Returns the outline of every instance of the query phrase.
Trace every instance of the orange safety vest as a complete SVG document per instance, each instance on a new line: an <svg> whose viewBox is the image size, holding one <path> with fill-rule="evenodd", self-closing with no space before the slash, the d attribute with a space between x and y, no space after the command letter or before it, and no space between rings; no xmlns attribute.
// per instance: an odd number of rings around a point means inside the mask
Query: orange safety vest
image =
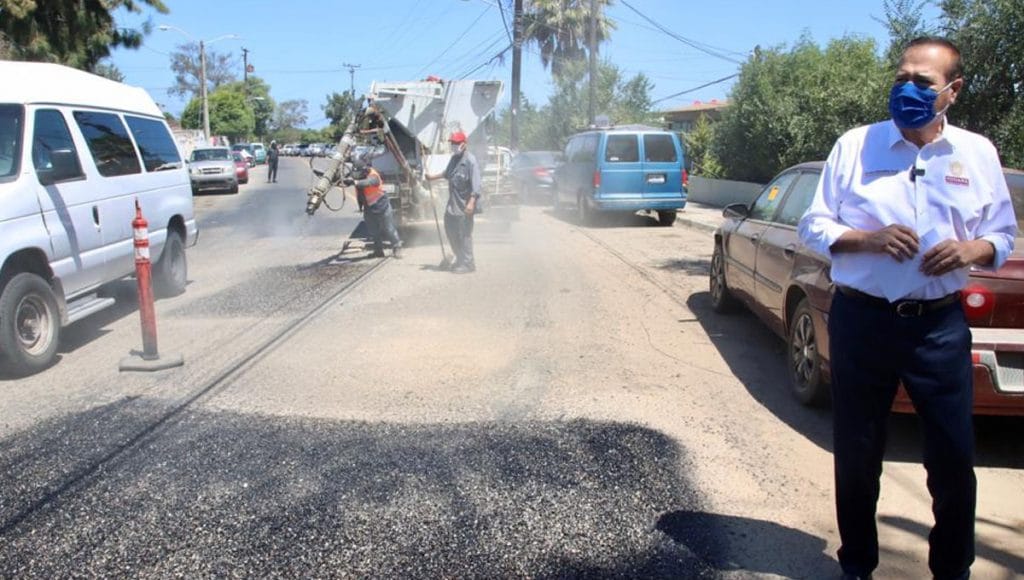
<svg viewBox="0 0 1024 580"><path fill-rule="evenodd" d="M377 170L371 167L368 171L367 179L375 175L380 183L377 185L372 185L361 188L357 188L358 192L363 194L365 201L367 207L371 206L379 200L383 194L383 179Z"/></svg>

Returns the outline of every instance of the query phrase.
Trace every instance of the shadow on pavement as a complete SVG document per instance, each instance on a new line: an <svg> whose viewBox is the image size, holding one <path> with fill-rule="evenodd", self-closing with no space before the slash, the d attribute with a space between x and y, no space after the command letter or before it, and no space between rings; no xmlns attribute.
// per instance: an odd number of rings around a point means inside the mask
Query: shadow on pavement
<svg viewBox="0 0 1024 580"><path fill-rule="evenodd" d="M801 405L790 393L790 381L785 364L785 344L748 310L742 309L737 313L725 315L712 311L709 292L697 292L688 297L687 304L720 354L754 399L793 429L828 451L832 450L831 410L827 408L812 408ZM976 465L984 467L1000 467L1024 469L1024 440L1019 436L1024 429L1024 417L991 417L977 416L975 420L976 446ZM886 460L922 464L922 435L917 415L892 414L890 418Z"/></svg>
<svg viewBox="0 0 1024 580"><path fill-rule="evenodd" d="M568 576L693 578L711 576L713 571L690 544L717 554L705 539L655 527L660 514L696 509L700 497L679 474L687 459L676 444L659 432L633 425L595 421L401 425L260 416L163 406L135 398L55 420L0 441L0 483L4 492L0 510L0 576L52 577L73 575L146 577L252 575L298 577L350 576L365 577L564 577Z"/></svg>
<svg viewBox="0 0 1024 580"><path fill-rule="evenodd" d="M1008 570L1024 571L1024 559L1016 555L985 544L982 540L976 540L975 550L977 558L987 560L998 564ZM880 515L879 522L883 525L889 526L918 536L926 544L930 533L930 527L906 518L896 516Z"/></svg>
<svg viewBox="0 0 1024 580"><path fill-rule="evenodd" d="M824 539L772 522L737 516L731 516L701 512L675 511L660 516L656 527L677 542L684 543L703 561L718 571L743 571L774 575L785 578L812 577L828 577L836 574L838 563L824 551L828 545Z"/></svg>

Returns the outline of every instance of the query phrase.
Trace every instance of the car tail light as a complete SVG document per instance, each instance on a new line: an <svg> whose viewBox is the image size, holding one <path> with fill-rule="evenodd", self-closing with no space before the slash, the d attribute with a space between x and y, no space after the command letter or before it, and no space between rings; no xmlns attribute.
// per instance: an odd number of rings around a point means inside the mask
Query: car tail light
<svg viewBox="0 0 1024 580"><path fill-rule="evenodd" d="M537 177L546 177L550 174L550 170L547 168L541 167L537 167L533 169L533 174Z"/></svg>
<svg viewBox="0 0 1024 580"><path fill-rule="evenodd" d="M683 169L681 175L681 180L683 188L688 188L688 173L686 169Z"/></svg>
<svg viewBox="0 0 1024 580"><path fill-rule="evenodd" d="M978 284L973 284L962 290L961 299L965 314L968 320L977 320L985 317L991 314L995 307L995 295L987 288Z"/></svg>
<svg viewBox="0 0 1024 580"><path fill-rule="evenodd" d="M601 172L598 170L593 173L593 188L596 190L600 189L601 183Z"/></svg>

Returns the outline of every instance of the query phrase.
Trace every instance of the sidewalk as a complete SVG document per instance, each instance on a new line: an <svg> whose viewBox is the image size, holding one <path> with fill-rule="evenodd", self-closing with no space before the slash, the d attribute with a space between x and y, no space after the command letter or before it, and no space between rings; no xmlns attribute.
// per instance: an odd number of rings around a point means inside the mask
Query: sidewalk
<svg viewBox="0 0 1024 580"><path fill-rule="evenodd" d="M687 202L685 208L677 212L677 223L696 229L712 233L717 229L724 219L722 215L722 208L691 202Z"/></svg>

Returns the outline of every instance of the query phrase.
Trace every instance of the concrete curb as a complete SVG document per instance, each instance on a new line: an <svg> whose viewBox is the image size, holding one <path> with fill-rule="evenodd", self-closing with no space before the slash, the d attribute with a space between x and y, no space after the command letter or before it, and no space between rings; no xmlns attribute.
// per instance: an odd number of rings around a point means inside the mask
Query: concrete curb
<svg viewBox="0 0 1024 580"><path fill-rule="evenodd" d="M713 225L705 222L687 217L683 214L679 214L676 219L677 223L693 229L695 229L709 233L714 233L718 227L717 225Z"/></svg>

